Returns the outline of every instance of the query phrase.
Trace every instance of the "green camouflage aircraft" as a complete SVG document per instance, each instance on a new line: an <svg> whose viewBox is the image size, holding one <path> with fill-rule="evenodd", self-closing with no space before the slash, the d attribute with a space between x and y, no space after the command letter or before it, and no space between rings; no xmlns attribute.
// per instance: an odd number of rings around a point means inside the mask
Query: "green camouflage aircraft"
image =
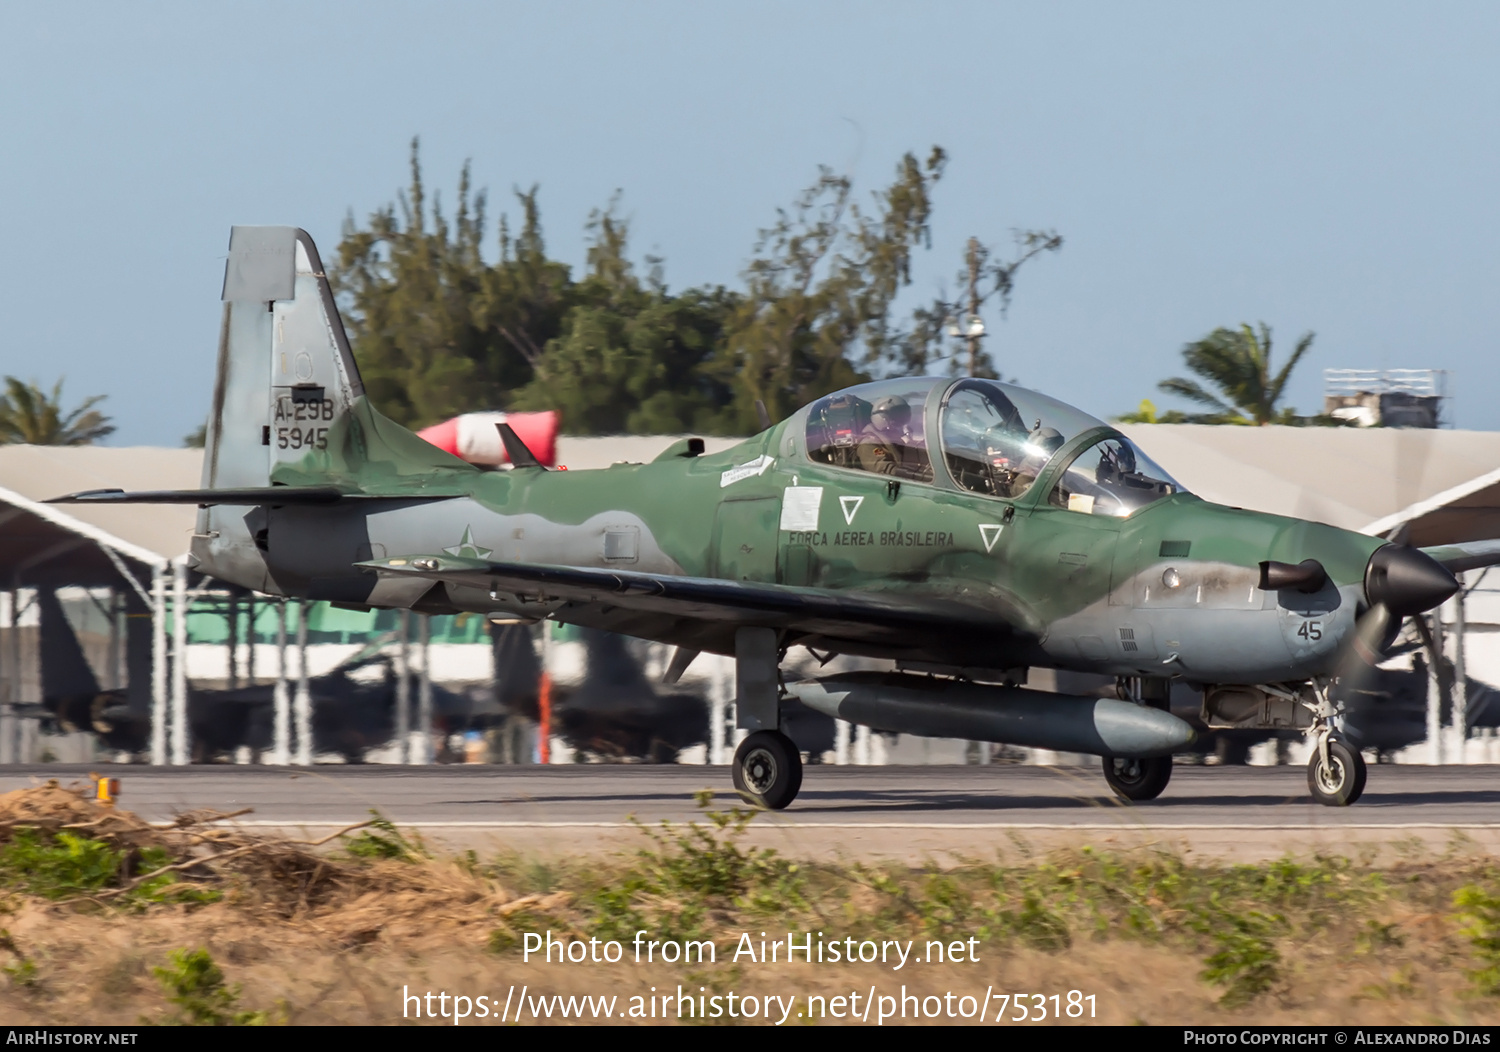
<svg viewBox="0 0 1500 1052"><path fill-rule="evenodd" d="M737 658L737 726L748 731L733 760L734 787L760 806L785 808L801 787L801 757L783 730L786 700L880 730L1016 744L1101 755L1106 781L1124 799L1151 800L1167 786L1174 752L1193 742L1193 727L1166 709L1169 682L1181 678L1202 691L1202 718L1209 727L1306 731L1314 740L1309 789L1322 804L1352 804L1364 788L1365 762L1339 732L1342 700L1408 617L1435 607L1456 591L1455 571L1500 562L1500 541L1421 550L1311 522L1214 505L1190 494L1113 427L1033 391L984 379L899 378L860 385L821 399L730 450L706 456L701 439L682 439L649 463L573 472L546 470L502 423L511 470L482 470L441 451L379 414L367 399L317 250L305 231L281 227L235 227L223 287L223 322L201 490L161 492L92 491L59 499L77 503L156 502L200 505L190 556L196 571L269 594L433 613L473 611L498 619L552 619L673 644L672 680L703 650ZM779 666L790 648L892 660L892 670L783 682ZM1120 700L1041 692L1020 687L1032 666L1116 675Z"/></svg>

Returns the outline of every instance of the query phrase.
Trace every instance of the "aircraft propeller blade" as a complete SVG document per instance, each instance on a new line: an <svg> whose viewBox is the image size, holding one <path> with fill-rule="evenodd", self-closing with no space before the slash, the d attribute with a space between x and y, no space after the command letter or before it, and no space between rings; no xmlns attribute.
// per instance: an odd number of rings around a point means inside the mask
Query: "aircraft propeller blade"
<svg viewBox="0 0 1500 1052"><path fill-rule="evenodd" d="M1423 552L1400 543L1393 543L1377 550L1371 558L1366 572L1365 591L1369 607L1359 618L1345 645L1336 665L1338 692L1343 699L1366 690L1385 651L1392 643L1403 620L1423 613L1443 603L1459 589L1458 581L1448 569ZM1419 620L1419 630L1425 631L1425 626Z"/></svg>
<svg viewBox="0 0 1500 1052"><path fill-rule="evenodd" d="M1394 622L1389 608L1383 605L1374 605L1359 617L1339 656L1336 668L1336 675L1339 695L1345 700L1355 694L1364 692L1373 679L1374 670L1382 659Z"/></svg>

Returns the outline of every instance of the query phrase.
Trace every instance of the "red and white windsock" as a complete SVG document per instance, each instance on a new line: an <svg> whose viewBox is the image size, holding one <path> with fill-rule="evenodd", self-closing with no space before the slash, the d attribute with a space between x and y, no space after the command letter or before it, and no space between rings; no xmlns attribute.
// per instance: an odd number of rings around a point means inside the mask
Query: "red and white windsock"
<svg viewBox="0 0 1500 1052"><path fill-rule="evenodd" d="M473 464L498 465L509 463L496 424L507 422L540 463L554 467L556 460L556 442L559 425L558 415L555 411L510 413L490 411L465 414L421 430L418 435L430 443Z"/></svg>

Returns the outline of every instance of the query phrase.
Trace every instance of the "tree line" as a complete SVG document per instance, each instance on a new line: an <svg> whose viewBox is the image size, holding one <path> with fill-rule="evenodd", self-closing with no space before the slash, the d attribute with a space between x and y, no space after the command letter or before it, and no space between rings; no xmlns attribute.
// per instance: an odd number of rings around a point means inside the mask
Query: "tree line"
<svg viewBox="0 0 1500 1052"><path fill-rule="evenodd" d="M411 140L409 185L360 223L350 213L328 270L368 394L385 415L414 429L477 409L557 410L569 434L654 433L747 434L759 429L759 402L777 419L832 390L878 377L944 372L996 377L979 312L993 302L1004 317L1021 265L1063 247L1056 231L1016 230L1010 255L970 237L954 285L903 316L896 311L918 251L930 249L934 193L949 160L942 148L901 157L887 185L859 195L851 178L826 168L761 230L737 285L668 289L660 257L633 258L620 194L588 216L586 262L580 274L547 252L537 186L514 192L515 221L504 213L490 226L487 194L472 188L469 165L462 168L451 213L424 183L417 139ZM1197 379L1173 377L1157 386L1200 407L1199 413L1158 412L1148 400L1121 421L1256 424L1317 422L1281 405L1288 378L1313 341L1307 333L1282 368L1272 373L1270 330L1223 327L1183 348L1185 366ZM0 443L88 444L115 430L93 396L66 412L59 393L8 376L0 400ZM201 427L183 442L202 446Z"/></svg>
<svg viewBox="0 0 1500 1052"><path fill-rule="evenodd" d="M415 427L472 409L557 410L570 433L748 433L756 429L758 400L778 417L831 390L897 371L922 371L941 355L945 337L920 313L904 322L894 316L894 302L910 280L913 253L929 245L933 193L948 159L941 149L901 158L890 184L861 201L850 178L827 169L760 233L739 287L667 288L660 258L633 259L619 195L588 218L586 269L578 276L546 251L537 187L515 191L519 222L499 216L497 259L485 260L486 195L471 188L469 168L463 168L451 217L428 195L414 139L408 189L361 224L348 219L330 273L368 392L384 413Z"/></svg>
<svg viewBox="0 0 1500 1052"><path fill-rule="evenodd" d="M981 309L993 300L1005 315L1021 265L1064 244L1056 231L1016 230L1010 256L970 237L952 297L942 293L901 318L895 308L918 250L930 248L933 192L949 160L941 147L901 157L890 184L861 199L849 177L825 168L757 238L738 288L693 287L674 294L663 281L662 259L646 256L644 274L632 260L619 195L588 217L586 271L578 278L545 251L537 187L515 193L521 228L513 235L507 215L498 220L498 259L484 260L486 194L473 192L464 166L452 219L428 196L414 139L408 189L361 225L348 218L331 274L369 394L396 421L418 427L474 408L557 409L570 433L659 433L748 434L758 429L757 401L776 419L833 390L877 377L945 372L994 377L997 363L984 347ZM1281 404L1289 377L1311 346L1313 334L1304 335L1285 364L1272 373L1270 329L1220 328L1183 348L1184 363L1195 378L1171 377L1158 388L1200 406L1200 412L1158 412L1148 400L1125 421L1254 424L1330 423Z"/></svg>

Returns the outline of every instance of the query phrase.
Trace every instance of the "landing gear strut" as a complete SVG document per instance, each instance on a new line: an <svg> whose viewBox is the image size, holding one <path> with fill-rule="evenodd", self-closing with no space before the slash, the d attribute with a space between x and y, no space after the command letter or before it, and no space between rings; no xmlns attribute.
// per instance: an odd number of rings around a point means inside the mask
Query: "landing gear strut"
<svg viewBox="0 0 1500 1052"><path fill-rule="evenodd" d="M776 810L785 809L795 798L802 783L802 765L799 751L791 739L778 731L758 731L746 737L737 750L733 761L732 776L734 787L744 800L756 806Z"/></svg>
<svg viewBox="0 0 1500 1052"><path fill-rule="evenodd" d="M1347 806L1359 800L1365 787L1367 773L1366 764L1360 752L1335 735L1334 720L1338 710L1328 699L1326 689L1315 685L1317 704L1308 706L1315 719L1309 733L1315 746L1308 767L1308 786L1314 801L1327 806Z"/></svg>
<svg viewBox="0 0 1500 1052"><path fill-rule="evenodd" d="M769 628L746 627L736 630L736 707L738 727L752 732L741 743L735 754L732 766L732 784L741 797L754 806L777 810L784 809L795 799L802 783L802 762L796 745L781 729L781 690L779 668L782 653L777 633Z"/></svg>
<svg viewBox="0 0 1500 1052"><path fill-rule="evenodd" d="M1116 795L1126 800L1135 802L1155 799L1164 791L1171 777L1173 762L1171 756L1142 759L1135 759L1105 756L1103 760L1103 770L1107 782Z"/></svg>

